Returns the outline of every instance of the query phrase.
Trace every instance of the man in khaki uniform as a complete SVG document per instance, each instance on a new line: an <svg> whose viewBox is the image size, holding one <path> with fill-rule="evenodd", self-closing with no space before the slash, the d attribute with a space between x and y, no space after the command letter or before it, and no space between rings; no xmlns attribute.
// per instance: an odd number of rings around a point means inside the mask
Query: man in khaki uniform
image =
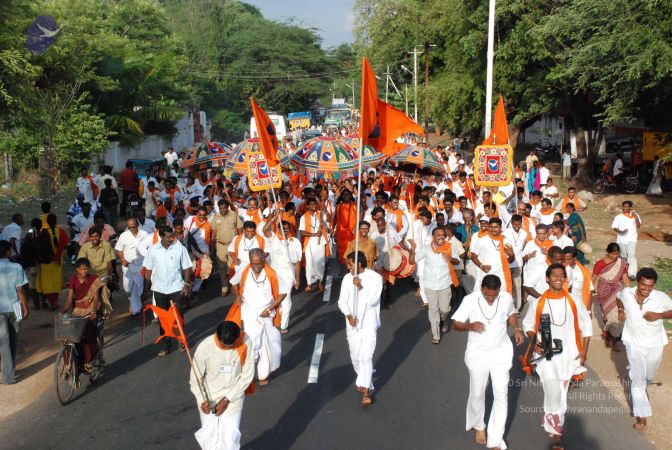
<svg viewBox="0 0 672 450"><path fill-rule="evenodd" d="M242 221L236 212L231 210L230 203L224 199L220 199L218 202L219 213L215 217L212 224L213 234L213 238L216 243L216 252L222 288L221 293L223 296L228 294L229 290L229 268L233 263L229 255L228 250L229 245L237 234L242 233Z"/></svg>

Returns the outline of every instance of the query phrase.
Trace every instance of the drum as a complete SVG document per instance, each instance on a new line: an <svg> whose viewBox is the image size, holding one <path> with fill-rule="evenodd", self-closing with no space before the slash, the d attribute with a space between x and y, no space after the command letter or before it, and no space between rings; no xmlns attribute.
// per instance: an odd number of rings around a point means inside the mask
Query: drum
<svg viewBox="0 0 672 450"><path fill-rule="evenodd" d="M409 263L410 258L410 254L406 249L401 249L402 259L403 257L403 262L401 266L395 275L398 278L405 278L410 277L413 273L415 269L415 265Z"/></svg>
<svg viewBox="0 0 672 450"><path fill-rule="evenodd" d="M577 249L585 254L591 254L593 250L591 246L584 240L584 241L579 242L577 246Z"/></svg>
<svg viewBox="0 0 672 450"><path fill-rule="evenodd" d="M403 262L402 250L399 246L395 246L389 250L383 257L383 268L392 275L395 275L400 268Z"/></svg>

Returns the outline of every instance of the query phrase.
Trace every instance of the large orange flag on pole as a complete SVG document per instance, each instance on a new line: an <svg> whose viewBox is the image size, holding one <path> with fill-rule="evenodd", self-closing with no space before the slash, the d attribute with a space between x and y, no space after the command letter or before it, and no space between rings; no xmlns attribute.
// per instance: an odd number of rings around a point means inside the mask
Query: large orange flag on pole
<svg viewBox="0 0 672 450"><path fill-rule="evenodd" d="M277 152L279 145L274 124L263 109L254 101L253 97L250 97L253 115L255 120L262 150L269 167L278 165L279 161L277 157Z"/></svg>
<svg viewBox="0 0 672 450"><path fill-rule="evenodd" d="M494 116L494 125L488 137L483 141L483 145L509 145L509 136L504 104L502 95L500 96Z"/></svg>
<svg viewBox="0 0 672 450"><path fill-rule="evenodd" d="M406 132L412 132L419 135L424 135L424 129L418 124L413 121L401 111L378 99L377 85L375 75L367 59L364 56L362 64L362 85L360 131L362 145L370 145L380 152L389 156L396 154L402 149L394 146L396 139Z"/></svg>

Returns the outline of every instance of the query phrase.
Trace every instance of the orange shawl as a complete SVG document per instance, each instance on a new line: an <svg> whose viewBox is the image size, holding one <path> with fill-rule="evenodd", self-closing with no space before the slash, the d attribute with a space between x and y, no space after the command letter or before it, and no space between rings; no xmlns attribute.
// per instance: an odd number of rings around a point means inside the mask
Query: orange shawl
<svg viewBox="0 0 672 450"><path fill-rule="evenodd" d="M569 293L563 290L560 294L552 294L549 288L541 297L538 302L535 315L535 326L534 330L536 334L539 331L540 317L543 311L544 306L547 299L559 299L566 298L572 311L576 345L579 353L583 351L580 329L578 323L578 318L577 307L573 299Z"/></svg>
<svg viewBox="0 0 672 450"><path fill-rule="evenodd" d="M279 297L279 287L277 275L275 271L270 267L268 263L264 263L264 269L271 285L271 289L273 300L276 302ZM251 268L252 267L248 264L246 268L242 272L239 286L239 290L241 297L244 290L246 280ZM279 327L281 322L280 317L280 310L279 306L275 308L275 315L273 319L273 326Z"/></svg>
<svg viewBox="0 0 672 450"><path fill-rule="evenodd" d="M526 241L528 241L532 240L532 228L536 228L537 222L535 218L528 217L524 215L522 216L523 222L523 228L527 233L527 237Z"/></svg>
<svg viewBox="0 0 672 450"><path fill-rule="evenodd" d="M234 240L234 253L238 258L238 253L240 244L245 234L241 234L236 236ZM255 234L255 237L257 241L258 245L260 249L264 250L265 245L265 241L257 234Z"/></svg>
<svg viewBox="0 0 672 450"><path fill-rule="evenodd" d="M504 237L500 235L496 237L489 236L494 241L499 242L499 247L500 257L505 279L507 292L512 295L512 287L513 287L510 268L509 263L505 249L504 242Z"/></svg>
<svg viewBox="0 0 672 450"><path fill-rule="evenodd" d="M313 233L312 224L312 213L308 209L303 217L306 229L305 231L309 233ZM325 254L328 258L331 254L329 242L326 230L324 226L320 226L321 234L326 244ZM303 240L303 249L305 253L310 237L305 237ZM317 211L315 215L321 216L321 212Z"/></svg>
<svg viewBox="0 0 672 450"><path fill-rule="evenodd" d="M447 262L449 269L452 285L455 287L459 286L459 280L455 272L451 261L452 257L452 249L451 244L446 240L443 245L439 247L435 247L433 241L431 244L431 248L435 253L444 254L447 256Z"/></svg>
<svg viewBox="0 0 672 450"><path fill-rule="evenodd" d="M356 230L357 222L358 218L356 216L356 205L353 203L344 204L346 203L342 203L337 206L336 212L337 220L337 227L342 230L344 229L353 232ZM343 210L347 207L347 211ZM355 223L353 225L353 218Z"/></svg>
<svg viewBox="0 0 672 450"><path fill-rule="evenodd" d="M99 189L95 182L94 183L93 177L89 175L84 177L89 183L92 190L93 198L95 199L98 197Z"/></svg>
<svg viewBox="0 0 672 450"><path fill-rule="evenodd" d="M584 306L588 309L590 304L591 292L590 286L591 284L591 273L584 265L577 261L576 263L581 271L583 276L582 294Z"/></svg>
<svg viewBox="0 0 672 450"><path fill-rule="evenodd" d="M544 249L546 250L551 249L549 248L553 246L553 241L547 238L542 242L539 241L537 237L536 239L535 237L534 242L540 249Z"/></svg>
<svg viewBox="0 0 672 450"><path fill-rule="evenodd" d="M177 207L175 200L176 188L171 188L173 189L166 189L166 194L167 192L171 200L171 214L175 214L174 213Z"/></svg>
<svg viewBox="0 0 672 450"><path fill-rule="evenodd" d="M245 215L252 218L250 219L258 226L259 224L262 220L261 216L259 212L259 208L247 208L246 211Z"/></svg>
<svg viewBox="0 0 672 450"><path fill-rule="evenodd" d="M211 228L209 220L207 219L202 223L195 217L192 221L190 225L190 229L187 231L191 232L191 227L195 224L197 230L203 229L205 236L204 240L209 247L211 244Z"/></svg>
<svg viewBox="0 0 672 450"><path fill-rule="evenodd" d="M396 230L399 233L403 227L403 220L404 212L399 209L393 210L390 208L386 208L387 212L396 216L395 222Z"/></svg>
<svg viewBox="0 0 672 450"><path fill-rule="evenodd" d="M552 208L546 212L540 209L539 212L539 214L541 214L545 216L552 215L554 215L557 211Z"/></svg>
<svg viewBox="0 0 672 450"><path fill-rule="evenodd" d="M568 212L566 208L566 206L571 202L574 206L576 211L579 211L580 205L580 200L576 196L572 199L569 199L568 195L566 195L563 199L561 204L561 208L560 209L562 213L566 213Z"/></svg>

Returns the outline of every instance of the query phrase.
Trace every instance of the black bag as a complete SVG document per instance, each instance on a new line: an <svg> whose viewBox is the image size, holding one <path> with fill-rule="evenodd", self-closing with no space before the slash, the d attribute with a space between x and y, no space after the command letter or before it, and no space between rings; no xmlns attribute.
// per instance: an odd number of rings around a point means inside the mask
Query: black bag
<svg viewBox="0 0 672 450"><path fill-rule="evenodd" d="M51 263L54 259L54 253L52 245L52 240L51 236L47 230L42 230L39 235L36 242L37 250L36 255L38 263L47 264Z"/></svg>

